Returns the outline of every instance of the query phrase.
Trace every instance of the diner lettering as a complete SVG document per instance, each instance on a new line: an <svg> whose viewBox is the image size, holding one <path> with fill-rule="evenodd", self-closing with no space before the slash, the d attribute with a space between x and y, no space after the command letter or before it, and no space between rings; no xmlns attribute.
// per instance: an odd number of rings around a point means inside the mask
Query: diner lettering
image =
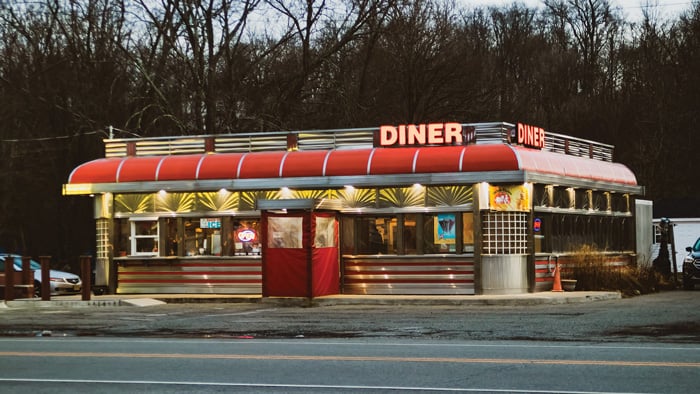
<svg viewBox="0 0 700 394"><path fill-rule="evenodd" d="M544 148L545 138L545 133L543 129L538 127L517 123L517 140L518 144L520 144L531 147L540 148Z"/></svg>
<svg viewBox="0 0 700 394"><path fill-rule="evenodd" d="M462 133L462 128L461 123L449 122L447 123L413 124L393 126L388 125L380 126L379 133L379 140L380 146L405 145L451 145L464 143L464 137Z"/></svg>

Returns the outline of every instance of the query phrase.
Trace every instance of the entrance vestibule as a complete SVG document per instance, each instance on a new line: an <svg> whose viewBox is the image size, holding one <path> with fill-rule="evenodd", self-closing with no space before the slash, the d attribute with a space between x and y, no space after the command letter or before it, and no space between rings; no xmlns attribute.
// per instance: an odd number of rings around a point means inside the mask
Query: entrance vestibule
<svg viewBox="0 0 700 394"><path fill-rule="evenodd" d="M262 245L262 296L267 297L315 297L340 293L339 283L338 222L336 213L312 211L314 200L262 200L257 202L261 213ZM307 209L298 209L303 206Z"/></svg>

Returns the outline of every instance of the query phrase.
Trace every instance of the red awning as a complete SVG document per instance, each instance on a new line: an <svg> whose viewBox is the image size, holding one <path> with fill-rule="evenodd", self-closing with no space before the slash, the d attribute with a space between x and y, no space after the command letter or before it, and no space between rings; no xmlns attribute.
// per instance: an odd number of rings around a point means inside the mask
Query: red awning
<svg viewBox="0 0 700 394"><path fill-rule="evenodd" d="M616 183L628 185L637 185L636 177L624 164L614 163L575 156L543 151L516 146L514 149L518 157L519 165L521 170L537 173L583 179Z"/></svg>
<svg viewBox="0 0 700 394"><path fill-rule="evenodd" d="M354 149L322 151L286 151L239 153L217 153L190 155L148 156L98 159L81 165L74 170L68 180L68 184L91 184L143 182L272 179L303 177L315 177L372 176L449 173L504 172L524 172L558 176L636 186L636 178L628 168L620 164L503 144L485 144L481 145L430 147Z"/></svg>

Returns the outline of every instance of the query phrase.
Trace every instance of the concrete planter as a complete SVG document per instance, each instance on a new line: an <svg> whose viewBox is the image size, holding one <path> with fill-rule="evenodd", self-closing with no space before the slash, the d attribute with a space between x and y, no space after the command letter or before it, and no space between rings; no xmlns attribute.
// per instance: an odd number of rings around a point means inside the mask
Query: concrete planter
<svg viewBox="0 0 700 394"><path fill-rule="evenodd" d="M563 291L574 291L576 286L577 280L573 279L561 279L561 283Z"/></svg>

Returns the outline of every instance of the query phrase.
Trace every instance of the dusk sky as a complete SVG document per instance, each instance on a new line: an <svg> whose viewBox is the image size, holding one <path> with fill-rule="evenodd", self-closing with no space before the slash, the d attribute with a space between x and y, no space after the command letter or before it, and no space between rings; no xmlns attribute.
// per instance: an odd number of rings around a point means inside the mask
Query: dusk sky
<svg viewBox="0 0 700 394"><path fill-rule="evenodd" d="M657 7L661 17L668 18L674 18L682 12L690 8L693 2L689 0L611 0L611 4L619 6L626 17L630 21L641 19L644 7ZM515 2L523 3L529 6L542 7L544 0L459 0L457 1L467 6L487 6L491 5L500 6L509 5Z"/></svg>

